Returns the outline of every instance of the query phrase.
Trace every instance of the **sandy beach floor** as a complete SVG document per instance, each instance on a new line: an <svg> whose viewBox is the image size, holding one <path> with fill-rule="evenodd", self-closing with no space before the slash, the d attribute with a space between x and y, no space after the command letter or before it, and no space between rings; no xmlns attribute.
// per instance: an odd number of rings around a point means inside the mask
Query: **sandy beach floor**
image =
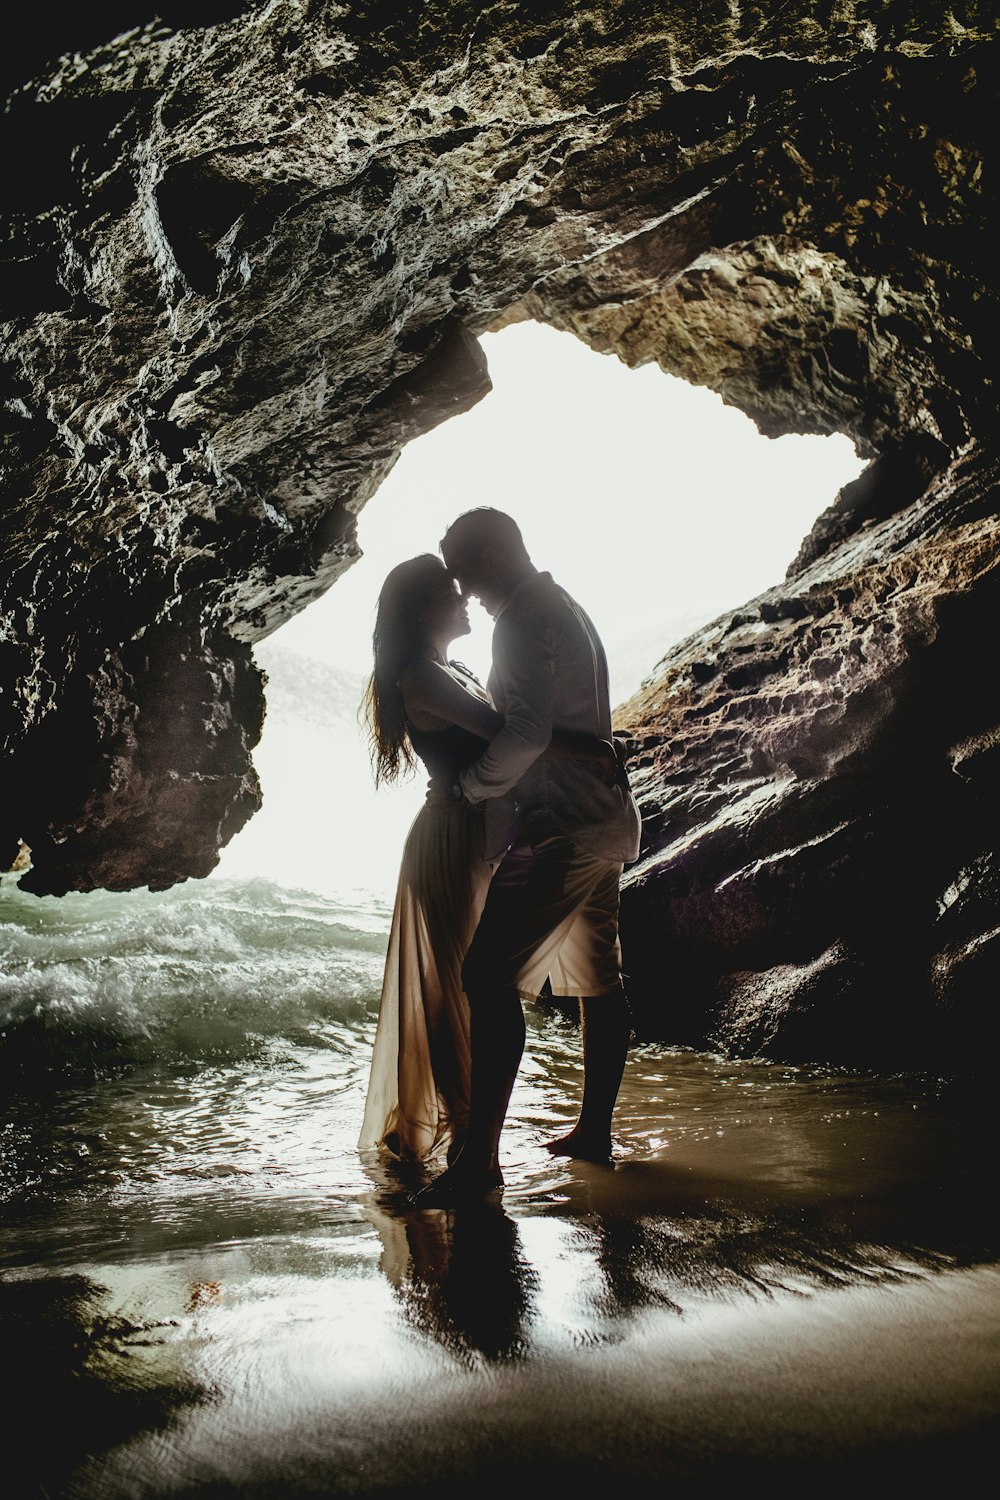
<svg viewBox="0 0 1000 1500"><path fill-rule="evenodd" d="M883 1486L932 1481L971 1490L995 1445L1000 1411L1000 1254L988 1146L979 1124L904 1083L885 1085L651 1050L630 1065L619 1108L619 1143L614 1167L552 1160L541 1144L568 1105L552 1084L540 1030L511 1108L504 1197L454 1211L414 1211L392 1171L350 1149L363 1081L303 1060L294 1083L295 1109L273 1092L256 1110L259 1162L235 1127L233 1076L213 1102L205 1080L148 1078L86 1105L102 1117L104 1148L120 1152L144 1088L173 1125L176 1156L168 1173L107 1198L77 1181L73 1194L40 1195L5 1231L0 1303L11 1391L7 1404L11 1497L132 1500L142 1497L457 1494L490 1481L533 1495L561 1483L658 1493L675 1481L694 1491L758 1479L772 1486L843 1482Z"/></svg>

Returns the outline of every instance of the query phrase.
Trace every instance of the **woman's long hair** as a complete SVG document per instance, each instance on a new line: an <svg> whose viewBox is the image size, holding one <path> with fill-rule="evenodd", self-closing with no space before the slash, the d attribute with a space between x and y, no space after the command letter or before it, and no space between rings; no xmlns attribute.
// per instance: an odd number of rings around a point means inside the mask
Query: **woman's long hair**
<svg viewBox="0 0 1000 1500"><path fill-rule="evenodd" d="M375 785L394 782L414 768L416 760L409 738L399 679L409 661L427 645L426 630L419 617L447 572L442 561L433 554L422 554L397 565L388 573L379 595L373 638L373 668L361 704L361 715L368 733Z"/></svg>

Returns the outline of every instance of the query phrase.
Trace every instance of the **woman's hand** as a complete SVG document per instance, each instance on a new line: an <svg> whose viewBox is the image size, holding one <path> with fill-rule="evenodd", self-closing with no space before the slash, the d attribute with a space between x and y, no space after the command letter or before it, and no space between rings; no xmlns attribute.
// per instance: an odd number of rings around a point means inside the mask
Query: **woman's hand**
<svg viewBox="0 0 1000 1500"><path fill-rule="evenodd" d="M451 808L461 804L464 800L456 783L444 777L439 776L430 778L427 784L427 789L425 797L425 805L439 809Z"/></svg>

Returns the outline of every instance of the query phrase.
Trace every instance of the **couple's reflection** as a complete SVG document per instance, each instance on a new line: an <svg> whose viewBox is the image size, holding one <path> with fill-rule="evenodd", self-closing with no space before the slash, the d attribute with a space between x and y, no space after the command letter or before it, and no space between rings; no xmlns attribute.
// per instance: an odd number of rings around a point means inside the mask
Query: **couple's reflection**
<svg viewBox="0 0 1000 1500"><path fill-rule="evenodd" d="M451 1210L414 1210L402 1193L386 1192L385 1184L368 1171L378 1188L364 1209L383 1241L382 1270L395 1290L407 1319L465 1361L516 1359L528 1350L527 1324L537 1279L523 1252L517 1226L495 1199L476 1200Z"/></svg>
<svg viewBox="0 0 1000 1500"><path fill-rule="evenodd" d="M408 1321L467 1363L527 1358L539 1337L550 1338L554 1317L570 1337L617 1341L632 1320L654 1310L682 1317L691 1306L823 1289L911 1282L954 1264L975 1265L995 1260L998 1240L996 1217L960 1176L943 1182L932 1169L839 1194L820 1182L808 1190L695 1172L650 1159L614 1171L581 1168L561 1181L558 1199L537 1198L523 1232L496 1200L479 1200L451 1210L415 1210L405 1190L381 1163L367 1168L373 1188L364 1211L382 1240L382 1266Z"/></svg>

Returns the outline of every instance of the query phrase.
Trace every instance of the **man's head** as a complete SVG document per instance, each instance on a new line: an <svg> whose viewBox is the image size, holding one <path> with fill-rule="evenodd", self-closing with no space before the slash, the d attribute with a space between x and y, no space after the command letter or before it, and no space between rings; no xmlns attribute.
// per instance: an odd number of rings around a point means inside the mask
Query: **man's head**
<svg viewBox="0 0 1000 1500"><path fill-rule="evenodd" d="M483 507L461 514L449 527L438 546L446 567L457 578L464 593L479 598L489 611L499 606L519 581L533 570L519 527L512 517L499 510Z"/></svg>

